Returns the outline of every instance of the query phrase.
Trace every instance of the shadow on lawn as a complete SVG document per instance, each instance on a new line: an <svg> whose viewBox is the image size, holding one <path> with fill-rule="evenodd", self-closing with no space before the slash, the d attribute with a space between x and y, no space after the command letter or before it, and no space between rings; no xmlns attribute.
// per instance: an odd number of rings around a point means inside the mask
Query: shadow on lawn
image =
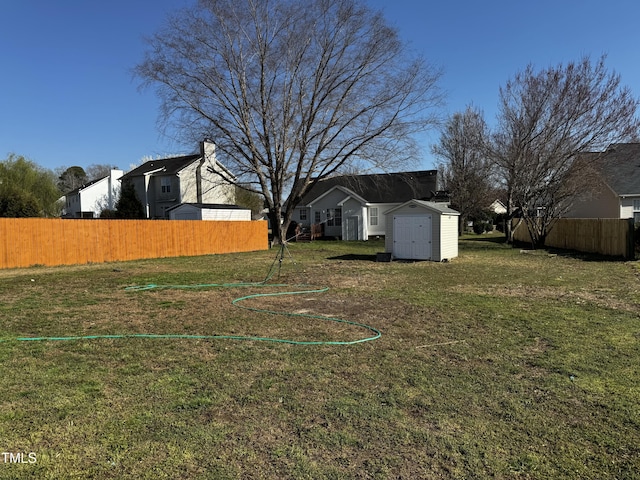
<svg viewBox="0 0 640 480"><path fill-rule="evenodd" d="M475 235L473 236L469 235L465 235L459 238L461 242L467 242L497 244L506 244L506 237L503 235L497 235L493 234L491 235Z"/></svg>
<svg viewBox="0 0 640 480"><path fill-rule="evenodd" d="M328 260L351 261L368 261L382 263L388 263L392 260L379 260L376 254L372 255L360 254L346 254L344 255L335 256L331 257L327 257ZM393 263L415 263L426 262L426 260L410 259L393 259Z"/></svg>
<svg viewBox="0 0 640 480"><path fill-rule="evenodd" d="M328 260L333 260L354 261L367 261L376 262L376 254L371 255L369 254L345 254L337 256L329 257L328 256Z"/></svg>

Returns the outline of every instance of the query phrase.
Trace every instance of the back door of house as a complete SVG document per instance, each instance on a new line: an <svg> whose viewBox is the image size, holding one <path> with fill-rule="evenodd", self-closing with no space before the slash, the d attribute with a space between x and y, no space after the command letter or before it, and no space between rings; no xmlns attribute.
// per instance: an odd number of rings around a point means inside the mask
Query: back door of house
<svg viewBox="0 0 640 480"><path fill-rule="evenodd" d="M347 217L346 222L346 240L354 241L359 240L358 236L359 224L359 219L356 215L351 217Z"/></svg>
<svg viewBox="0 0 640 480"><path fill-rule="evenodd" d="M393 257L401 259L407 259L426 260L431 258L431 227L432 215L420 215L418 216L394 216L393 227Z"/></svg>

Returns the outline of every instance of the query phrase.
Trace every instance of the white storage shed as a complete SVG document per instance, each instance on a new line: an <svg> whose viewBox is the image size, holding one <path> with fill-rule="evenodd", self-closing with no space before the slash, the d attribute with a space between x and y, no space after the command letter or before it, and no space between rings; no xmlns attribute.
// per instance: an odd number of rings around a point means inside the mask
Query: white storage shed
<svg viewBox="0 0 640 480"><path fill-rule="evenodd" d="M459 213L442 203L414 200L410 200L385 212L386 220L385 247L386 253L391 253L393 259L445 261L458 256L458 225Z"/></svg>
<svg viewBox="0 0 640 480"><path fill-rule="evenodd" d="M190 203L182 203L167 210L169 215L169 220L191 220L244 221L251 221L251 210L240 207L236 205L216 204Z"/></svg>

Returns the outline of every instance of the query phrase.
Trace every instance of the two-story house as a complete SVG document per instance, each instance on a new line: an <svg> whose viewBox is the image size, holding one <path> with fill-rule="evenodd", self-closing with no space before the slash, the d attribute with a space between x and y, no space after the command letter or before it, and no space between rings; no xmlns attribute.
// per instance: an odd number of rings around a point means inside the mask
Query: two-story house
<svg viewBox="0 0 640 480"><path fill-rule="evenodd" d="M197 204L235 204L235 178L228 169L216 160L215 145L207 141L200 143L200 151L194 154L153 160L148 161L122 176L121 182L131 182L134 186L137 195L143 206L146 218L157 218L164 219L169 218L168 211L175 206L188 203Z"/></svg>
<svg viewBox="0 0 640 480"><path fill-rule="evenodd" d="M63 218L98 218L104 209L113 210L118 199L121 185L119 181L125 172L118 169L112 169L108 175L98 179L89 182L71 191L64 196L65 204L63 214Z"/></svg>

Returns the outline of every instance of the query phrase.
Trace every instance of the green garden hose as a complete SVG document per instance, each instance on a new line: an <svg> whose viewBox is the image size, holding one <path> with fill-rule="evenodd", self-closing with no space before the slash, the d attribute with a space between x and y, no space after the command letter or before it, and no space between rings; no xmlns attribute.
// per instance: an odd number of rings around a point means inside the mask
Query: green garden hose
<svg viewBox="0 0 640 480"><path fill-rule="evenodd" d="M71 341L101 339L143 338L150 339L179 339L212 340L218 339L259 341L300 345L351 345L375 340L381 337L381 331L369 325L328 316L301 313L281 312L239 305L243 301L253 298L257 298L314 293L320 293L328 291L328 287L314 288L299 285L295 291L288 291L272 293L258 293L247 295L234 299L231 303L236 306L253 312L298 317L341 323L364 329L374 334L365 338L352 340L334 341L308 341L279 338L252 336L224 335L157 334L116 334L46 337L19 337L12 339L0 339L0 342L6 342L11 340L24 342L31 341ZM124 289L129 292L137 292L158 289L196 289L219 288L258 287L286 287L288 284L271 284L267 283L275 273L273 264L267 276L262 282L179 285L163 285L153 284L129 286Z"/></svg>

